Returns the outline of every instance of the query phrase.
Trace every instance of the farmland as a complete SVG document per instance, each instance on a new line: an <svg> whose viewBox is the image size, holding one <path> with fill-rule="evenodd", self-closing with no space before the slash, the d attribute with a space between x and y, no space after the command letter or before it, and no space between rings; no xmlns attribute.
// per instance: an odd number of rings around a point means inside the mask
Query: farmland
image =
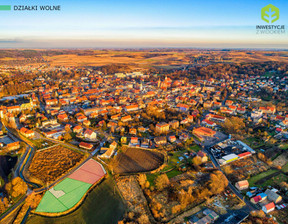
<svg viewBox="0 0 288 224"><path fill-rule="evenodd" d="M144 172L153 170L158 168L164 161L164 156L160 153L147 150L145 150L134 148L128 148L121 152L119 153L116 159L115 168L114 167L114 172L119 174L122 173L129 173Z"/></svg>
<svg viewBox="0 0 288 224"><path fill-rule="evenodd" d="M68 170L72 168L83 159L83 155L82 155L64 147L59 145L52 147L43 151L39 151L35 154L29 167L28 172L34 177L40 180L44 183L48 183L54 181L63 174L67 172Z"/></svg>

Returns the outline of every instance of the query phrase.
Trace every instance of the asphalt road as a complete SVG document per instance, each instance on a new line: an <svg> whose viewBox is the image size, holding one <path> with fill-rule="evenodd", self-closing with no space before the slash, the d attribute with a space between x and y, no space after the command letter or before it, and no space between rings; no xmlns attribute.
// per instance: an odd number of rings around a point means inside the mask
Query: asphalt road
<svg viewBox="0 0 288 224"><path fill-rule="evenodd" d="M39 188L32 191L28 186L28 190L26 194L15 204L10 208L10 210L0 217L0 221L2 220L13 212L20 204L24 202L28 195L32 193L32 192L39 193L40 193L47 190L58 183L64 179L76 170L95 155L101 148L105 143L106 139L105 141L101 142L99 146L90 154L88 158L87 158L67 173L52 183L45 187ZM29 145L26 150L21 159L15 171L16 175L20 177L29 185L36 185L27 180L25 180L25 178L22 174L22 170L20 169L26 157L28 156L30 157L26 162L27 163L28 161L31 157L32 153L34 149L27 143L25 143ZM6 128L8 132L21 141L24 141L18 136L17 136L7 128ZM64 143L60 143L64 145L66 144ZM72 146L68 145L66 146L70 147ZM26 164L24 164L23 167L24 168ZM79 150L78 147L77 150Z"/></svg>
<svg viewBox="0 0 288 224"><path fill-rule="evenodd" d="M235 195L236 195L241 199L245 202L246 206L241 209L242 210L249 213L254 210L258 210L258 208L248 200L245 197L244 200L243 200L243 196L240 191L239 192L233 184L229 181L228 185ZM215 167L218 168L225 176L225 174L222 170L218 162L214 156L210 151L208 147L205 147L205 151L209 156Z"/></svg>

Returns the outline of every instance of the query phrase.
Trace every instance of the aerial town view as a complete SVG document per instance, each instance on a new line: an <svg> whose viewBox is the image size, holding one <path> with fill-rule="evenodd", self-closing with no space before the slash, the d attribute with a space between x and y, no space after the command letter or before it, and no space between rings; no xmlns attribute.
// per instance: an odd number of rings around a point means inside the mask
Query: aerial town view
<svg viewBox="0 0 288 224"><path fill-rule="evenodd" d="M19 5L0 5L0 120L0 224L183 224L288 224L288 37L285 29L288 18L288 5L286 1L216 1L138 1L123 0L115 1L76 2L63 0L45 5L37 1L28 5L24 1ZM272 33L261 33L261 28ZM224 5L229 12L224 12Z"/></svg>

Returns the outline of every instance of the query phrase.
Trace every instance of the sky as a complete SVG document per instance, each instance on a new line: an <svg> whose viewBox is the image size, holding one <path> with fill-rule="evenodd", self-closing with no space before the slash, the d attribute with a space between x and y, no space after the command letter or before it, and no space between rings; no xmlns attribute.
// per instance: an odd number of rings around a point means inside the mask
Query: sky
<svg viewBox="0 0 288 224"><path fill-rule="evenodd" d="M0 0L0 5L12 5L12 11L0 11L0 48L151 48L155 47L212 48L275 48L288 49L288 0L282 0L196 0L101 0L82 1L68 0L47 0L43 1L15 0ZM271 3L280 9L280 18L272 25L286 25L286 34L256 34L256 25L268 25L265 21L261 20L261 8ZM38 6L43 5L60 5L62 11L17 11L13 10L16 5Z"/></svg>

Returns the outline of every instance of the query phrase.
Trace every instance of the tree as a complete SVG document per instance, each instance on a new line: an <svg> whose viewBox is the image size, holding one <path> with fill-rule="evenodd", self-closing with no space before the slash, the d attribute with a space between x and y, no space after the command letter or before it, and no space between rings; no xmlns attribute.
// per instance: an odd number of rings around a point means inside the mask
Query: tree
<svg viewBox="0 0 288 224"><path fill-rule="evenodd" d="M241 118L236 117L232 117L228 119L222 124L222 126L226 132L233 134L239 134L244 132L245 130L245 123L243 119Z"/></svg>
<svg viewBox="0 0 288 224"><path fill-rule="evenodd" d="M155 185L157 189L157 190L161 191L169 185L169 179L166 174L161 174L163 175L158 176L155 181Z"/></svg>
<svg viewBox="0 0 288 224"><path fill-rule="evenodd" d="M202 164L202 162L201 157L197 156L195 156L192 160L193 165L198 166Z"/></svg>
<svg viewBox="0 0 288 224"><path fill-rule="evenodd" d="M69 142L72 138L71 134L67 132L64 136L64 140L68 142L68 140Z"/></svg>
<svg viewBox="0 0 288 224"><path fill-rule="evenodd" d="M33 209L35 209L38 205L40 203L41 199L42 198L40 194L35 194L35 192L34 192L28 196L25 201L27 203L25 204L29 206Z"/></svg>
<svg viewBox="0 0 288 224"><path fill-rule="evenodd" d="M137 220L139 224L145 224L150 223L148 216L146 214L142 214Z"/></svg>
<svg viewBox="0 0 288 224"><path fill-rule="evenodd" d="M138 180L141 187L143 188L146 182L147 178L146 179L146 174L141 174L138 176Z"/></svg>
<svg viewBox="0 0 288 224"><path fill-rule="evenodd" d="M6 184L5 188L8 193L14 198L15 198L26 193L28 188L27 185L20 177L15 177L11 182Z"/></svg>
<svg viewBox="0 0 288 224"><path fill-rule="evenodd" d="M181 210L181 205L177 205L173 206L171 210L172 214L175 214L180 212Z"/></svg>
<svg viewBox="0 0 288 224"><path fill-rule="evenodd" d="M209 188L212 194L218 194L225 190L225 189L228 185L228 181L226 177L221 171L217 170L210 174Z"/></svg>
<svg viewBox="0 0 288 224"><path fill-rule="evenodd" d="M224 171L226 175L227 173L227 175L232 173L232 170L230 165L225 166L223 167L223 171Z"/></svg>

